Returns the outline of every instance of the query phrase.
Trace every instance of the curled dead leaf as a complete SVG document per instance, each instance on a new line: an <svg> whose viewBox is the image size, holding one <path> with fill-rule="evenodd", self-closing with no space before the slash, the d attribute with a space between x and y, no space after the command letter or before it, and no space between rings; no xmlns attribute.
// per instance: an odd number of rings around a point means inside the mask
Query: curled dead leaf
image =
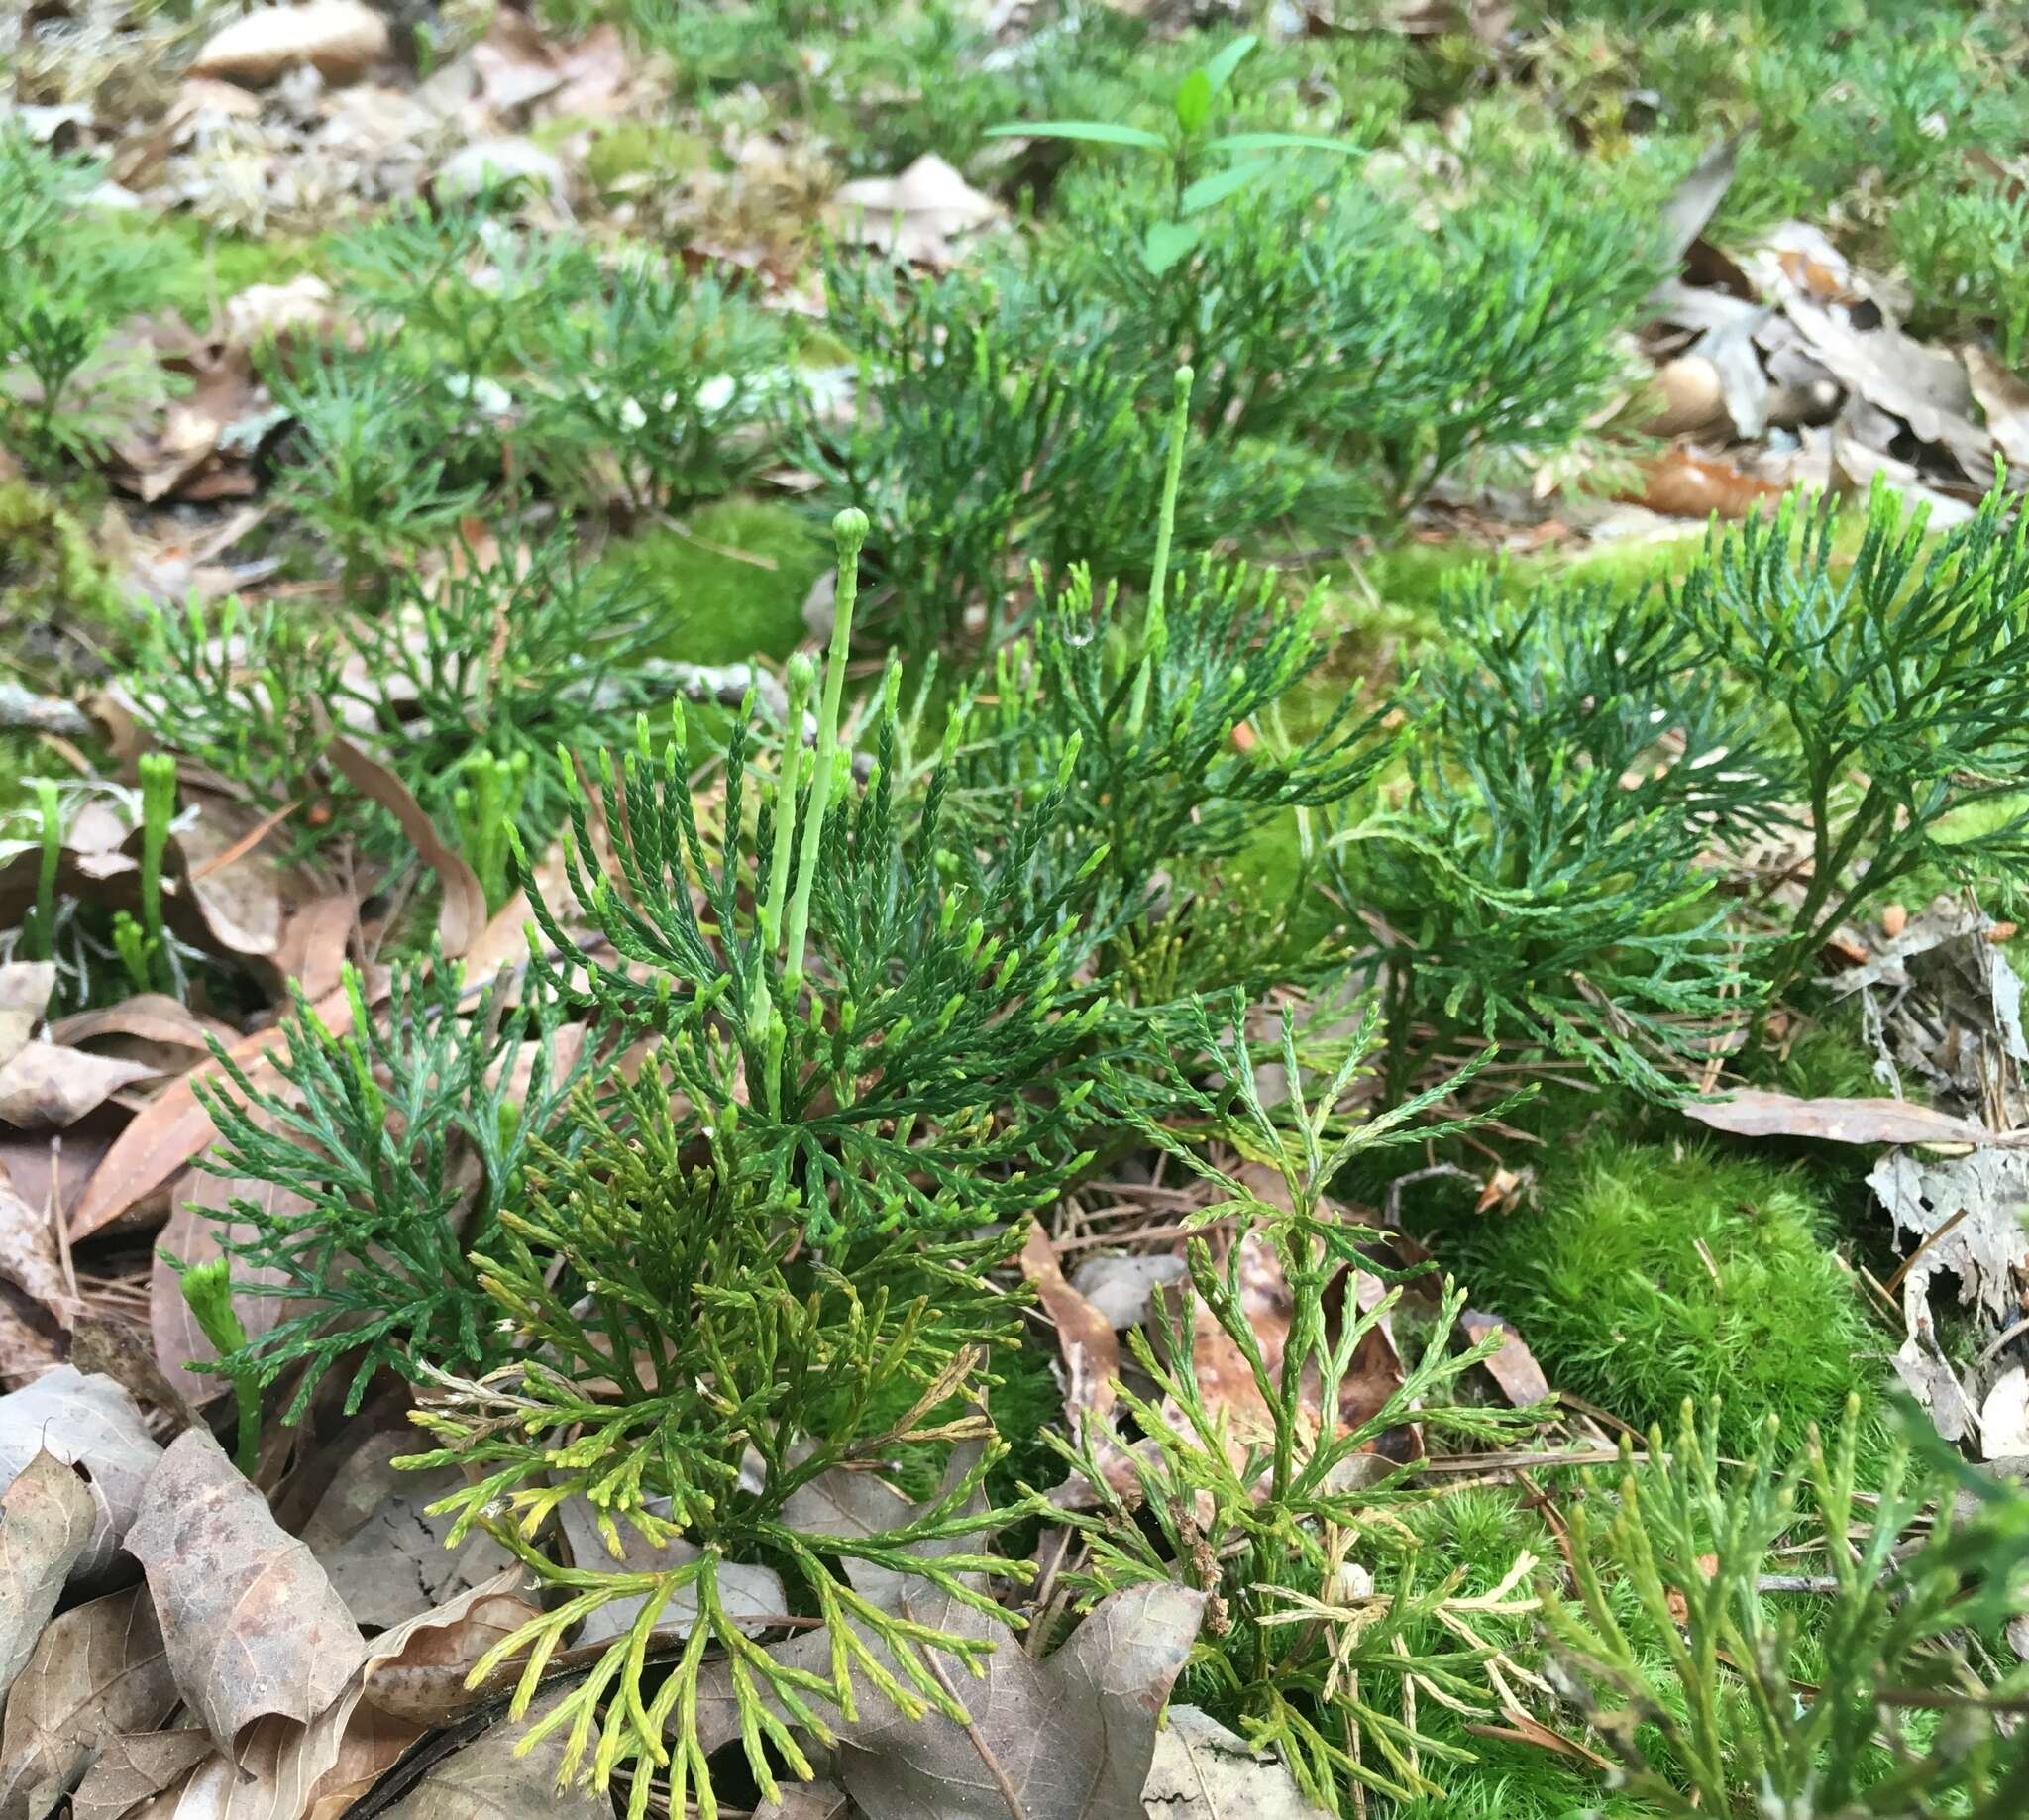
<svg viewBox="0 0 2029 1820"><path fill-rule="evenodd" d="M260 1492L239 1473L207 1430L189 1430L175 1440L149 1480L126 1544L147 1574L178 1691L228 1757L242 1751L259 1721L279 1717L300 1729L327 1709L366 1659L366 1643L307 1547L279 1529Z"/></svg>
<svg viewBox="0 0 2029 1820"><path fill-rule="evenodd" d="M129 1392L106 1376L84 1374L66 1363L0 1399L0 1476L10 1481L45 1449L66 1464L84 1467L95 1518L91 1538L75 1563L75 1578L88 1581L111 1566L140 1507L144 1488L163 1452L148 1435L142 1413Z"/></svg>
<svg viewBox="0 0 2029 1820"><path fill-rule="evenodd" d="M96 1519L94 1502L78 1469L41 1448L0 1496L0 1693L6 1692L26 1665L76 1565L91 1545Z"/></svg>

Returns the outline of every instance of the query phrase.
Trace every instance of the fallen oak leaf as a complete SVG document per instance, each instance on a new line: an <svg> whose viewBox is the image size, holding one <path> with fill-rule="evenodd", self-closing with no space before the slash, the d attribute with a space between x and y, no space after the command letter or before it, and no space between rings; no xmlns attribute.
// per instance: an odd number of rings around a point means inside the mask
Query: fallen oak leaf
<svg viewBox="0 0 2029 1820"><path fill-rule="evenodd" d="M16 961L0 965L0 1066L11 1060L29 1041L38 1025L42 1023L57 978L53 961Z"/></svg>
<svg viewBox="0 0 2029 1820"><path fill-rule="evenodd" d="M276 1717L302 1728L328 1708L367 1658L366 1643L308 1548L279 1528L261 1493L236 1469L207 1430L188 1430L167 1448L149 1480L125 1545L143 1566L160 1621L171 1670L181 1695L226 1756L241 1751L258 1722Z"/></svg>
<svg viewBox="0 0 2029 1820"><path fill-rule="evenodd" d="M1644 476L1642 487L1619 496L1665 515L1698 518L1744 518L1759 507L1783 497L1786 487L1748 474L1723 457L1702 454L1681 446L1673 446L1660 457L1641 464Z"/></svg>
<svg viewBox="0 0 2029 1820"><path fill-rule="evenodd" d="M192 1050L197 1057L207 1053L210 1040L215 1037L230 1043L237 1034L221 1023L203 1018L168 994L142 993L104 1008L77 1013L52 1023L50 1034L52 1041L72 1046L109 1037L130 1037L144 1043Z"/></svg>
<svg viewBox="0 0 2029 1820"><path fill-rule="evenodd" d="M1971 391L1985 415L1986 427L2008 462L2016 467L2029 466L2029 386L1980 346L1971 344L1962 351Z"/></svg>
<svg viewBox="0 0 2029 1820"><path fill-rule="evenodd" d="M1326 1820L1326 1811L1305 1799L1286 1764L1274 1752L1260 1751L1193 1705L1179 1704L1168 1707L1141 1797L1144 1812L1153 1820L1223 1820L1243 1813L1255 1820Z"/></svg>
<svg viewBox="0 0 2029 1820"><path fill-rule="evenodd" d="M208 1735L199 1727L188 1727L169 1731L147 1731L117 1736L107 1741L77 1789L71 1804L71 1820L122 1820L141 1811L156 1812L139 1806L180 1781L212 1749Z"/></svg>
<svg viewBox="0 0 2029 1820"><path fill-rule="evenodd" d="M829 211L849 240L886 252L898 261L942 268L954 263L953 241L1001 219L1007 211L997 202L973 188L956 168L934 154L925 153L896 176L856 179L841 186L833 196Z"/></svg>
<svg viewBox="0 0 2029 1820"><path fill-rule="evenodd" d="M1075 1439L1082 1440L1091 1430L1101 1437L1117 1400L1120 1354L1114 1324L1067 1281L1047 1231L1038 1221L1031 1220L1029 1233L1020 1256L1020 1267L1056 1329L1065 1367L1064 1409Z"/></svg>
<svg viewBox="0 0 2029 1820"><path fill-rule="evenodd" d="M1497 1316L1468 1308L1460 1317L1459 1327L1470 1343L1477 1344L1491 1333L1500 1333L1502 1344L1481 1363L1513 1407L1524 1410L1546 1402L1553 1395L1551 1387L1530 1348L1513 1327Z"/></svg>
<svg viewBox="0 0 2029 1820"><path fill-rule="evenodd" d="M49 1210L32 1206L16 1189L4 1163L0 1161L0 1276L17 1287L67 1326L82 1305L64 1272L56 1241L54 1222Z"/></svg>
<svg viewBox="0 0 2029 1820"><path fill-rule="evenodd" d="M987 1659L983 1678L946 1673L947 1689L970 1715L963 1726L933 1710L918 1721L905 1717L856 1673L857 1719L836 1721L846 1789L861 1808L886 1820L1005 1820L1014 1812L1032 1820L1072 1820L1136 1812L1154 1754L1157 1718L1189 1656L1203 1616L1205 1594L1163 1581L1111 1594L1088 1614L1066 1644L1040 1660L1006 1643ZM910 1620L974 1636L990 1635L994 1621L947 1595L909 1589L900 1607ZM798 1642L829 1648L828 1640L815 1635Z"/></svg>
<svg viewBox="0 0 2029 1820"><path fill-rule="evenodd" d="M383 1815L383 1820L608 1820L611 1800L579 1777L560 1784L569 1738L565 1729L546 1734L528 1752L519 1748L523 1727L503 1719L429 1771ZM537 1700L530 1708L529 1721L537 1722L566 1690L561 1689Z"/></svg>

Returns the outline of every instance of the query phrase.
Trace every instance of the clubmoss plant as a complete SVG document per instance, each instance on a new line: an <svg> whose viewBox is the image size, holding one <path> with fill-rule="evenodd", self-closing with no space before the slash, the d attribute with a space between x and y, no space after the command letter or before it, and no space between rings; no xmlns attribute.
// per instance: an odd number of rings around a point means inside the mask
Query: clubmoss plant
<svg viewBox="0 0 2029 1820"><path fill-rule="evenodd" d="M154 283L145 250L85 216L85 201L104 171L89 159L58 157L35 142L27 128L10 121L0 129L0 419L13 433L14 446L45 465L101 456L137 413L162 397L172 382L141 348L116 348L109 338L123 318L152 299Z"/></svg>
<svg viewBox="0 0 2029 1820"><path fill-rule="evenodd" d="M2029 522L2010 517L2009 494L1997 483L1972 520L1928 541L1927 514L1877 484L1861 544L1849 570L1834 567L1829 516L1808 520L1793 497L1772 517L1712 538L1709 559L1662 595L1661 610L1699 628L1703 662L1739 678L1780 730L1769 749L1787 761L1776 774L1787 799L1804 805L1810 858L1786 935L1761 968L1778 993L1802 976L1827 937L1865 897L1877 898L1920 868L1935 868L1953 882L2019 881L2029 872L2029 807L1956 840L1943 823L1954 807L2022 796L2029 788L2029 725L2018 710L2021 679L2029 663Z"/></svg>
<svg viewBox="0 0 2029 1820"><path fill-rule="evenodd" d="M1430 663L1410 700L1418 719L1400 810L1342 827L1329 842L1340 902L1371 905L1383 913L1375 960L1385 973L1398 1070L1417 1045L1420 1026L1529 1043L1658 1097L1679 1096L1697 1066L1712 1059L1758 993L1705 854L1718 837L1752 838L1777 821L1779 791L1712 672L1695 667L1698 639L1683 622L1659 614L1650 593L1620 597L1591 585L1546 589L1517 603L1484 574L1446 592L1445 616L1459 629L1451 651Z"/></svg>
<svg viewBox="0 0 2029 1820"><path fill-rule="evenodd" d="M288 1298L293 1306L274 1327L227 1349L213 1368L260 1391L293 1379L282 1420L299 1421L326 1374L350 1363L344 1407L356 1411L374 1375L385 1368L415 1382L443 1369L486 1370L509 1351L481 1287L481 1272L498 1244L500 1210L515 1188L532 1133L549 1126L576 1074L558 1052L556 1008L537 991L510 996L498 982L469 1001L456 970L440 963L407 963L394 972L385 1019L372 1020L358 974L346 972L347 1023L333 1030L297 993L274 1069L282 1085L265 1086L215 1049L224 1078L194 1084L221 1136L205 1165L221 1175L283 1190L279 1196L235 1199L221 1220L221 1248L243 1271L242 1293Z"/></svg>
<svg viewBox="0 0 2029 1820"><path fill-rule="evenodd" d="M1074 1579L1097 1595L1136 1583L1180 1578L1211 1595L1213 1615L1198 1649L1217 1702L1257 1745L1276 1748L1308 1796L1335 1814L1358 1810L1368 1788L1401 1800L1437 1790L1419 1761L1457 1761L1470 1753L1419 1730L1413 1705L1382 1696L1373 1684L1414 1678L1442 1703L1483 1704L1486 1688L1474 1671L1487 1653L1467 1628L1446 1630L1438 1614L1462 1583L1456 1574L1419 1584L1413 1541L1390 1512L1419 1494L1385 1452L1412 1419L1488 1441L1512 1431L1516 1417L1447 1400L1442 1390L1499 1342L1453 1353L1448 1342L1465 1294L1448 1283L1427 1344L1394 1381L1369 1376L1400 1288L1380 1293L1379 1231L1339 1219L1326 1198L1330 1182L1361 1151L1444 1134L1456 1124L1418 1122L1457 1084L1453 1081L1370 1119L1346 1122L1338 1112L1380 1034L1373 1011L1332 1075L1307 1081L1292 1021L1285 1016L1277 1051L1291 1100L1270 1110L1245 1041L1222 1041L1209 1008L1198 1007L1188 1046L1209 1057L1226 1084L1216 1102L1181 1090L1210 1132L1268 1165L1282 1193L1267 1201L1157 1125L1146 1134L1219 1191L1203 1221L1232 1220L1270 1246L1289 1295L1290 1325L1280 1359L1271 1364L1248 1314L1239 1241L1219 1262L1203 1238L1189 1242L1190 1285L1251 1378L1252 1405L1221 1407L1200 1382L1196 1302L1182 1297L1155 1346L1138 1330L1129 1340L1152 1393L1121 1384L1121 1405L1142 1431L1133 1449L1093 1428L1061 1449L1099 1508L1063 1514L1091 1551ZM1490 1612L1513 1616L1511 1577L1490 1601ZM1377 1294L1355 1294L1362 1272Z"/></svg>
<svg viewBox="0 0 2029 1820"><path fill-rule="evenodd" d="M64 819L56 783L46 778L34 781L35 802L40 827L39 861L35 903L31 917L22 932L21 949L28 960L51 960L55 954L56 916L56 893L61 857Z"/></svg>
<svg viewBox="0 0 2029 1820"><path fill-rule="evenodd" d="M1996 1697L2012 1693L1973 1665L1993 1660L1975 1641L2019 1607L2023 1540L2029 1520L2020 1491L1971 1473L1914 1469L1902 1448L1861 1489L1857 1417L1850 1414L1829 1445L1814 1432L1783 1467L1762 1445L1743 1466L1727 1465L1716 1429L1686 1405L1673 1446L1657 1425L1639 1467L1625 1448L1617 1508L1597 1518L1592 1497L1569 1506L1569 1552L1578 1602L1545 1602L1570 1695L1617 1760L1628 1788L1654 1812L1682 1818L1779 1813L1802 1820L1947 1815L2003 1820L2029 1795L2029 1740L2004 1717ZM1824 1639L1806 1694L1799 1698L1796 1607L1769 1593L1768 1576L1807 1587ZM1635 1593L1635 1611L1615 1594L1623 1583ZM1971 1516L1953 1511L1960 1482ZM1652 1659L1659 1647L1668 1668L1658 1675Z"/></svg>
<svg viewBox="0 0 2029 1820"><path fill-rule="evenodd" d="M531 967L568 1004L614 1027L662 1036L666 1063L688 1099L687 1126L723 1149L725 1165L781 1194L800 1192L813 1235L1014 1218L1048 1200L1077 1166L1110 1006L1078 978L1093 943L1069 910L1103 853L1033 893L1023 883L1061 818L1074 750L989 849L947 820L950 765L939 766L919 799L898 777L900 670L891 668L879 701L873 768L862 785L839 730L864 515L849 509L836 522L840 569L830 652L821 685L806 661L790 666L789 726L815 714L815 745L792 740L756 805L749 795L750 708L736 719L723 749L723 797L699 805L689 780L687 720L678 705L659 755L645 719L621 764L602 751L598 778L613 858L599 867L587 795L574 785L565 856L571 891L585 917L607 935L619 964L592 959L567 972L539 954ZM533 891L535 914L555 953L572 954L578 945Z"/></svg>
<svg viewBox="0 0 2029 1820"><path fill-rule="evenodd" d="M529 411L526 439L554 491L581 495L611 463L628 517L635 520L727 493L767 457L768 445L759 428L769 396L786 380L786 342L778 324L744 296L706 277L687 277L680 264L661 264L638 256L623 259L604 274L592 299L562 316L556 333L535 353L533 375L539 390Z"/></svg>
<svg viewBox="0 0 2029 1820"><path fill-rule="evenodd" d="M222 1358L244 1359L250 1341L246 1327L234 1304L230 1259L220 1256L200 1262L174 1265L181 1294L199 1330ZM259 1463L264 1402L257 1373L251 1366L241 1364L231 1371L237 1405L236 1462L241 1472L251 1479Z"/></svg>
<svg viewBox="0 0 2029 1820"><path fill-rule="evenodd" d="M1166 396L1145 409L1148 369L1115 337L1104 310L1008 268L989 277L956 274L898 292L886 266L834 261L827 273L832 326L862 363L858 415L850 425L833 424L806 405L789 431L795 458L824 480L828 498L863 502L872 522L868 552L884 587L886 611L899 637L913 653L969 640L968 612L977 611L989 647L1023 617L1011 606L1019 569L1035 563L1053 587L1083 560L1104 580L1149 572L1157 533L1145 503L1161 496L1168 452ZM1274 523L1299 499L1314 465L1290 451L1226 437L1195 439L1184 452L1182 502L1171 532L1177 553L1202 551ZM1171 372L1175 356L1164 352L1154 373Z"/></svg>
<svg viewBox="0 0 2029 1820"><path fill-rule="evenodd" d="M1644 221L1610 197L1572 190L1564 169L1521 171L1506 193L1442 212L1431 226L1359 179L1298 161L1202 219L1203 233L1172 270L1153 280L1119 258L1118 246L1163 205L1160 195L1117 185L1071 184L1060 223L1040 239L1041 287L1106 302L1121 362L1156 375L1185 354L1204 375L1193 416L1206 438L1265 437L1327 450L1340 467L1366 478L1365 524L1387 534L1435 485L1465 468L1476 474L1528 467L1578 442L1625 388L1629 376L1618 339L1656 275ZM1302 521L1322 525L1359 503L1342 478L1333 493L1312 481L1296 508Z"/></svg>
<svg viewBox="0 0 2029 1820"><path fill-rule="evenodd" d="M1279 813L1339 803L1362 788L1387 763L1393 743L1379 728L1389 703L1378 702L1362 715L1359 694L1349 688L1312 735L1286 745L1277 737L1279 704L1326 658L1320 590L1292 604L1274 574L1201 559L1173 577L1170 569L1194 375L1188 367L1176 374L1167 461L1144 611L1133 621L1120 611L1116 587L1096 598L1091 573L1078 566L1029 633L997 651L990 688L967 715L958 776L969 813L998 818L1032 777L1054 772L1072 752L1057 865L1069 869L1103 846L1103 875L1121 913L1138 914L1158 870L1229 857Z"/></svg>
<svg viewBox="0 0 2029 1820"><path fill-rule="evenodd" d="M137 992L176 992L180 985L177 957L164 925L162 911L162 866L170 825L175 813L176 764L173 755L148 752L138 760L142 806L142 849L139 882L142 917L138 920L126 910L116 912L113 923L113 944Z"/></svg>
<svg viewBox="0 0 2029 1820"><path fill-rule="evenodd" d="M284 496L312 527L331 539L340 551L345 598L356 607L373 609L391 577L406 569L403 562L447 536L483 498L487 476L469 476L454 464L452 401L442 395L442 375L388 337L309 363L299 374L285 361L270 357L265 375L277 403L294 419L294 455L280 479Z"/></svg>

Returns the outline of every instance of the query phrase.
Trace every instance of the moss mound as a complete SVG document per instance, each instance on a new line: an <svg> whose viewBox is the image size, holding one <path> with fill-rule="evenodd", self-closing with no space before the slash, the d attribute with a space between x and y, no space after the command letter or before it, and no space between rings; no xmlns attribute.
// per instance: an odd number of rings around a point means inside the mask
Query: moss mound
<svg viewBox="0 0 2029 1820"><path fill-rule="evenodd" d="M1770 1414L1790 1436L1837 1417L1851 1391L1873 1402L1884 1339L1872 1330L1846 1269L1827 1245L1827 1211L1803 1174L1698 1146L1595 1141L1561 1174L1546 1209L1471 1230L1459 1259L1468 1280L1500 1286L1502 1313L1517 1324L1552 1380L1639 1427L1674 1423L1682 1399L1724 1398L1721 1441L1727 1451L1744 1451Z"/></svg>

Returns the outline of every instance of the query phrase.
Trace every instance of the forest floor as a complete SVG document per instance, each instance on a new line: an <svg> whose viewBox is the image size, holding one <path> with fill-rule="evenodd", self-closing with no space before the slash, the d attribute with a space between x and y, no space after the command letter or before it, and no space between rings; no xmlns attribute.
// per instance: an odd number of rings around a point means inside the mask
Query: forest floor
<svg viewBox="0 0 2029 1820"><path fill-rule="evenodd" d="M848 1816L1713 1813L2007 1813L2029 1759L1983 1702L2019 1691L2029 1335L2018 890L2029 875L2029 571L2010 468L2029 465L2029 17L1997 0L1051 5L1004 0L37 1L0 32L0 1817L707 1812ZM1980 1548L1939 1567L1954 1485ZM1844 1497L1899 1513L1851 1540ZM513 1757L526 1704L558 1725Z"/></svg>

